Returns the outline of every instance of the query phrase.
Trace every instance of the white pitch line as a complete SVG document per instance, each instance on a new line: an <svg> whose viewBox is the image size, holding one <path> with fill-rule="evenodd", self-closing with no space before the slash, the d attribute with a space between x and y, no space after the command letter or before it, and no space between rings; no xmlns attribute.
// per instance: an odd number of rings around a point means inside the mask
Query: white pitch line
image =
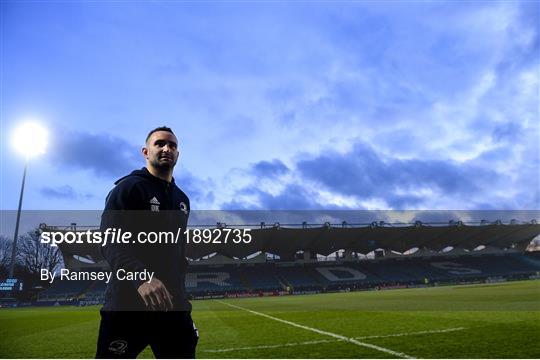
<svg viewBox="0 0 540 360"><path fill-rule="evenodd" d="M394 337L409 336L426 334L430 334L445 333L459 331L467 329L463 327L456 327L458 328L453 328L437 330L428 330L415 332L401 333L382 335L375 335L369 336L357 337L354 339L372 339L383 338Z"/></svg>
<svg viewBox="0 0 540 360"><path fill-rule="evenodd" d="M327 343L336 342L342 340L320 340L316 341L311 341L292 343L279 344L269 345L264 345L248 347L227 348L225 349L215 349L201 350L199 351L213 353L228 352L246 350L270 349L275 348L288 347L306 345L310 345L323 343Z"/></svg>
<svg viewBox="0 0 540 360"><path fill-rule="evenodd" d="M205 352L216 353L237 351L248 350L269 349L274 348L289 347L306 345L310 345L322 343L327 343L343 341L344 340L319 340L315 341L311 341L291 343L277 344L269 345L265 345L246 347L229 348L223 349L202 349L198 351ZM354 339L373 339L377 338L398 337L419 335L428 334L445 333L464 330L467 328L459 327L457 328L452 328L437 330L429 330L413 332L382 335L367 336L361 337L357 337Z"/></svg>
<svg viewBox="0 0 540 360"><path fill-rule="evenodd" d="M386 348L371 344L362 342L352 338L326 331L321 330L278 318L262 313L239 306L235 305L219 300L214 300L231 307L246 311L256 315L264 317L296 327L306 330L314 332L320 334L332 337L340 340L349 342L359 346L369 348L386 353L390 354L397 357L411 359L415 358L404 353L394 351Z"/></svg>

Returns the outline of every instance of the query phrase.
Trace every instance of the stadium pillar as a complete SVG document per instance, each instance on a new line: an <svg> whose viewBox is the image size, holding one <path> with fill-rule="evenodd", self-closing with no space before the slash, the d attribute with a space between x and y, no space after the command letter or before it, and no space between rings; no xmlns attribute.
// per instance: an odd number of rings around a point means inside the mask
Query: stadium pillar
<svg viewBox="0 0 540 360"><path fill-rule="evenodd" d="M10 267L9 274L9 278L13 278L14 274L15 264L16 266L17 245L19 226L22 206L23 194L24 194L25 180L27 171L28 161L28 157L25 162L21 188L18 206L14 236L12 246L11 262Z"/></svg>

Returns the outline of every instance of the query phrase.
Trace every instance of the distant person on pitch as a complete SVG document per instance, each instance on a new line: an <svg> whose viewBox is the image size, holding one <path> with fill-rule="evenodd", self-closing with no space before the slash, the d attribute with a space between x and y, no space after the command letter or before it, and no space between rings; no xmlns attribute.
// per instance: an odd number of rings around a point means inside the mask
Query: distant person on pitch
<svg viewBox="0 0 540 360"><path fill-rule="evenodd" d="M172 175L179 156L178 139L169 127L159 127L149 132L142 153L147 165L140 170L136 170L115 182L115 188L108 194L100 226L102 232L111 227L133 233L133 243L109 243L102 248L102 252L111 268L113 275L105 293L105 303L102 309L96 358L134 358L149 345L157 358L194 358L199 335L191 317L191 305L187 299L185 289L185 278L187 263L183 239L177 243L146 243L135 241L138 235L151 231L184 232L187 226L190 209L189 198L177 186ZM119 269L135 273L149 272L155 275L150 279L125 280L113 276Z"/></svg>

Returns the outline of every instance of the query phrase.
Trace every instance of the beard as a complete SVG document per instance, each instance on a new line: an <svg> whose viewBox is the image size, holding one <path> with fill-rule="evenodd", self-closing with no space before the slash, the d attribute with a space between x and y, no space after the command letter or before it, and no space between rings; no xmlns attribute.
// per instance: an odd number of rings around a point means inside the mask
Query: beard
<svg viewBox="0 0 540 360"><path fill-rule="evenodd" d="M156 157L151 162L152 166L157 169L166 171L172 169L176 164L177 163L177 159L172 158L174 159L169 160Z"/></svg>

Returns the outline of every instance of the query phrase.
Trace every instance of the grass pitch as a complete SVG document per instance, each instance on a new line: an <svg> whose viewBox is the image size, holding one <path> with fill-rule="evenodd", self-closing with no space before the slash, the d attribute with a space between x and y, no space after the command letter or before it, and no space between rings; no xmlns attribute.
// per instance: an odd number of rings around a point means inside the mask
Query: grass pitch
<svg viewBox="0 0 540 360"><path fill-rule="evenodd" d="M405 357L430 358L540 358L540 280L495 284L314 295L193 301L193 317L199 329L200 337L197 353L198 358L394 358ZM77 308L73 307L0 309L0 358L90 358L94 357L99 321L98 307ZM153 357L148 347L139 357Z"/></svg>

